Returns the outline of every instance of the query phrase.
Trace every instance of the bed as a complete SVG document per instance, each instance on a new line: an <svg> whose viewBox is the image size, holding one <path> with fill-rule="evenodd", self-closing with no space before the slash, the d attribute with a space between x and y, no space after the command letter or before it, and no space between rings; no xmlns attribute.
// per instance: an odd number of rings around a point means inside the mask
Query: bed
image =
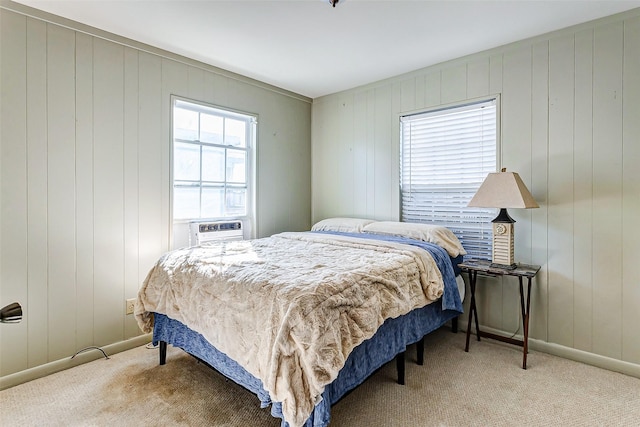
<svg viewBox="0 0 640 427"><path fill-rule="evenodd" d="M263 407L271 406L271 415L282 419L282 426L319 427L329 425L331 406L380 367L402 353L405 349L462 312L455 267L465 251L452 233L440 227L348 219L332 219L316 224L310 232L278 234L267 238L182 249L165 254L149 273L139 293L135 311L137 322L144 332L153 332L153 343L160 343L162 364L167 343L183 349L257 395ZM343 225L330 227L326 221Z"/></svg>

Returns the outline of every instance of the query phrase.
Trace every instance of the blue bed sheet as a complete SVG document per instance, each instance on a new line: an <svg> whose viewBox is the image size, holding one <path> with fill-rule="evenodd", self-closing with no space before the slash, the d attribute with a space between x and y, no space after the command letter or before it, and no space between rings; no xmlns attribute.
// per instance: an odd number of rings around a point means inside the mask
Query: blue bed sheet
<svg viewBox="0 0 640 427"><path fill-rule="evenodd" d="M393 236L383 236L364 233L333 233L355 237L376 239L408 244L420 247L430 252L442 273L445 286L441 300L412 311L405 315L385 321L372 338L363 342L352 351L336 379L325 388L320 401L307 421L304 427L325 427L330 423L330 407L351 390L360 384L375 371L388 362L394 359L397 354L406 350L407 346L418 341L425 335L433 331L463 311L455 279L455 274L451 259L445 250L436 245L425 242ZM272 402L269 395L264 389L261 381L250 374L241 366L211 345L204 337L178 321L155 312L153 342L164 341L182 349L204 361L224 375L257 395L263 408L271 405L271 413L274 417L283 418L281 406L280 402ZM288 427L288 423L282 419L282 427Z"/></svg>

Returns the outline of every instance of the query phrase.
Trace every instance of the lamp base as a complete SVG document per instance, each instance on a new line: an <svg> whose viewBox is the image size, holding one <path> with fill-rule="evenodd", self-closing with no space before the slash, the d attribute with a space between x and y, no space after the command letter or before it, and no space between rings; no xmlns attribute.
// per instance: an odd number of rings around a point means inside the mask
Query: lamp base
<svg viewBox="0 0 640 427"><path fill-rule="evenodd" d="M515 265L514 250L514 223L506 222L493 222L493 239L492 262L494 265L507 266Z"/></svg>
<svg viewBox="0 0 640 427"><path fill-rule="evenodd" d="M516 222L508 213L506 208L500 208L499 215L490 222L497 223L514 223Z"/></svg>
<svg viewBox="0 0 640 427"><path fill-rule="evenodd" d="M490 266L490 268L498 268L508 270L515 270L518 266L516 263L508 265L496 263L491 263Z"/></svg>

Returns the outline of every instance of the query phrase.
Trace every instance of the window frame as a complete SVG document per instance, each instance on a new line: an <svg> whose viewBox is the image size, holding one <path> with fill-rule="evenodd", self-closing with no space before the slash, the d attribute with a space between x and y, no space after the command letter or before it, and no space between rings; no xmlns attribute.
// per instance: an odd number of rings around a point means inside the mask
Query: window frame
<svg viewBox="0 0 640 427"><path fill-rule="evenodd" d="M236 110L206 102L191 99L171 94L170 111L170 220L172 224L187 224L194 221L219 221L242 220L248 230L254 229L256 198L255 189L255 182L257 173L256 168L255 156L257 141L258 114ZM246 156L245 166L246 198L246 207L244 215L214 216L191 218L182 218L176 219L174 215L174 205L175 197L174 192L176 183L175 176L175 147L176 139L174 133L174 111L176 107L190 109L194 111L208 113L232 119L247 121L247 128L245 146L240 148L220 143L203 142L199 140L185 140L180 139L176 142L190 143L199 147L213 147L225 149L225 174L224 181L220 181L224 187L234 188L234 183L227 180L226 171L226 150L243 151ZM202 176L203 172L201 167L198 189L202 190L203 184ZM200 153L200 161L202 164L202 154Z"/></svg>
<svg viewBox="0 0 640 427"><path fill-rule="evenodd" d="M495 108L495 169L487 170L487 173L500 170L501 164L501 104L500 93L487 96L434 106L398 114L399 156L399 216L401 221L405 221L407 216L405 212L405 193L403 187L404 161L404 150L403 121L413 116L432 115L450 110L460 109L494 101ZM490 208L472 208L478 213L482 212L482 217L475 221L469 221L468 223L475 224L482 235L482 244L483 250L479 251L469 245L469 248L465 247L470 257L491 260L492 242L492 225L490 221L495 217L496 211ZM464 212L460 207L461 216L454 216L455 220L447 223L432 221L417 221L413 219L409 222L421 222L442 225L451 229L465 245L461 230L454 225L464 223ZM477 184L478 188L486 176L485 174ZM469 201L473 196L474 192L469 197Z"/></svg>

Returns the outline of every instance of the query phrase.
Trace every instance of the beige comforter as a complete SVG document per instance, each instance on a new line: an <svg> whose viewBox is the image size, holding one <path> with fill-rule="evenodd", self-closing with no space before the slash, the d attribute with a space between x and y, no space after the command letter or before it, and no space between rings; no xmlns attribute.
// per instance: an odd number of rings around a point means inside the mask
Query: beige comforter
<svg viewBox="0 0 640 427"><path fill-rule="evenodd" d="M406 245L312 233L282 233L268 238L178 250L165 254L149 273L139 293L135 313L139 325L144 332L152 332L154 312L163 313L200 333L215 347L237 362L261 381L273 400L281 402L285 420L293 427L301 426L309 416L327 384L333 381L353 348L373 335L386 319L399 316L438 299L443 291L443 280L434 260L426 251Z"/></svg>

